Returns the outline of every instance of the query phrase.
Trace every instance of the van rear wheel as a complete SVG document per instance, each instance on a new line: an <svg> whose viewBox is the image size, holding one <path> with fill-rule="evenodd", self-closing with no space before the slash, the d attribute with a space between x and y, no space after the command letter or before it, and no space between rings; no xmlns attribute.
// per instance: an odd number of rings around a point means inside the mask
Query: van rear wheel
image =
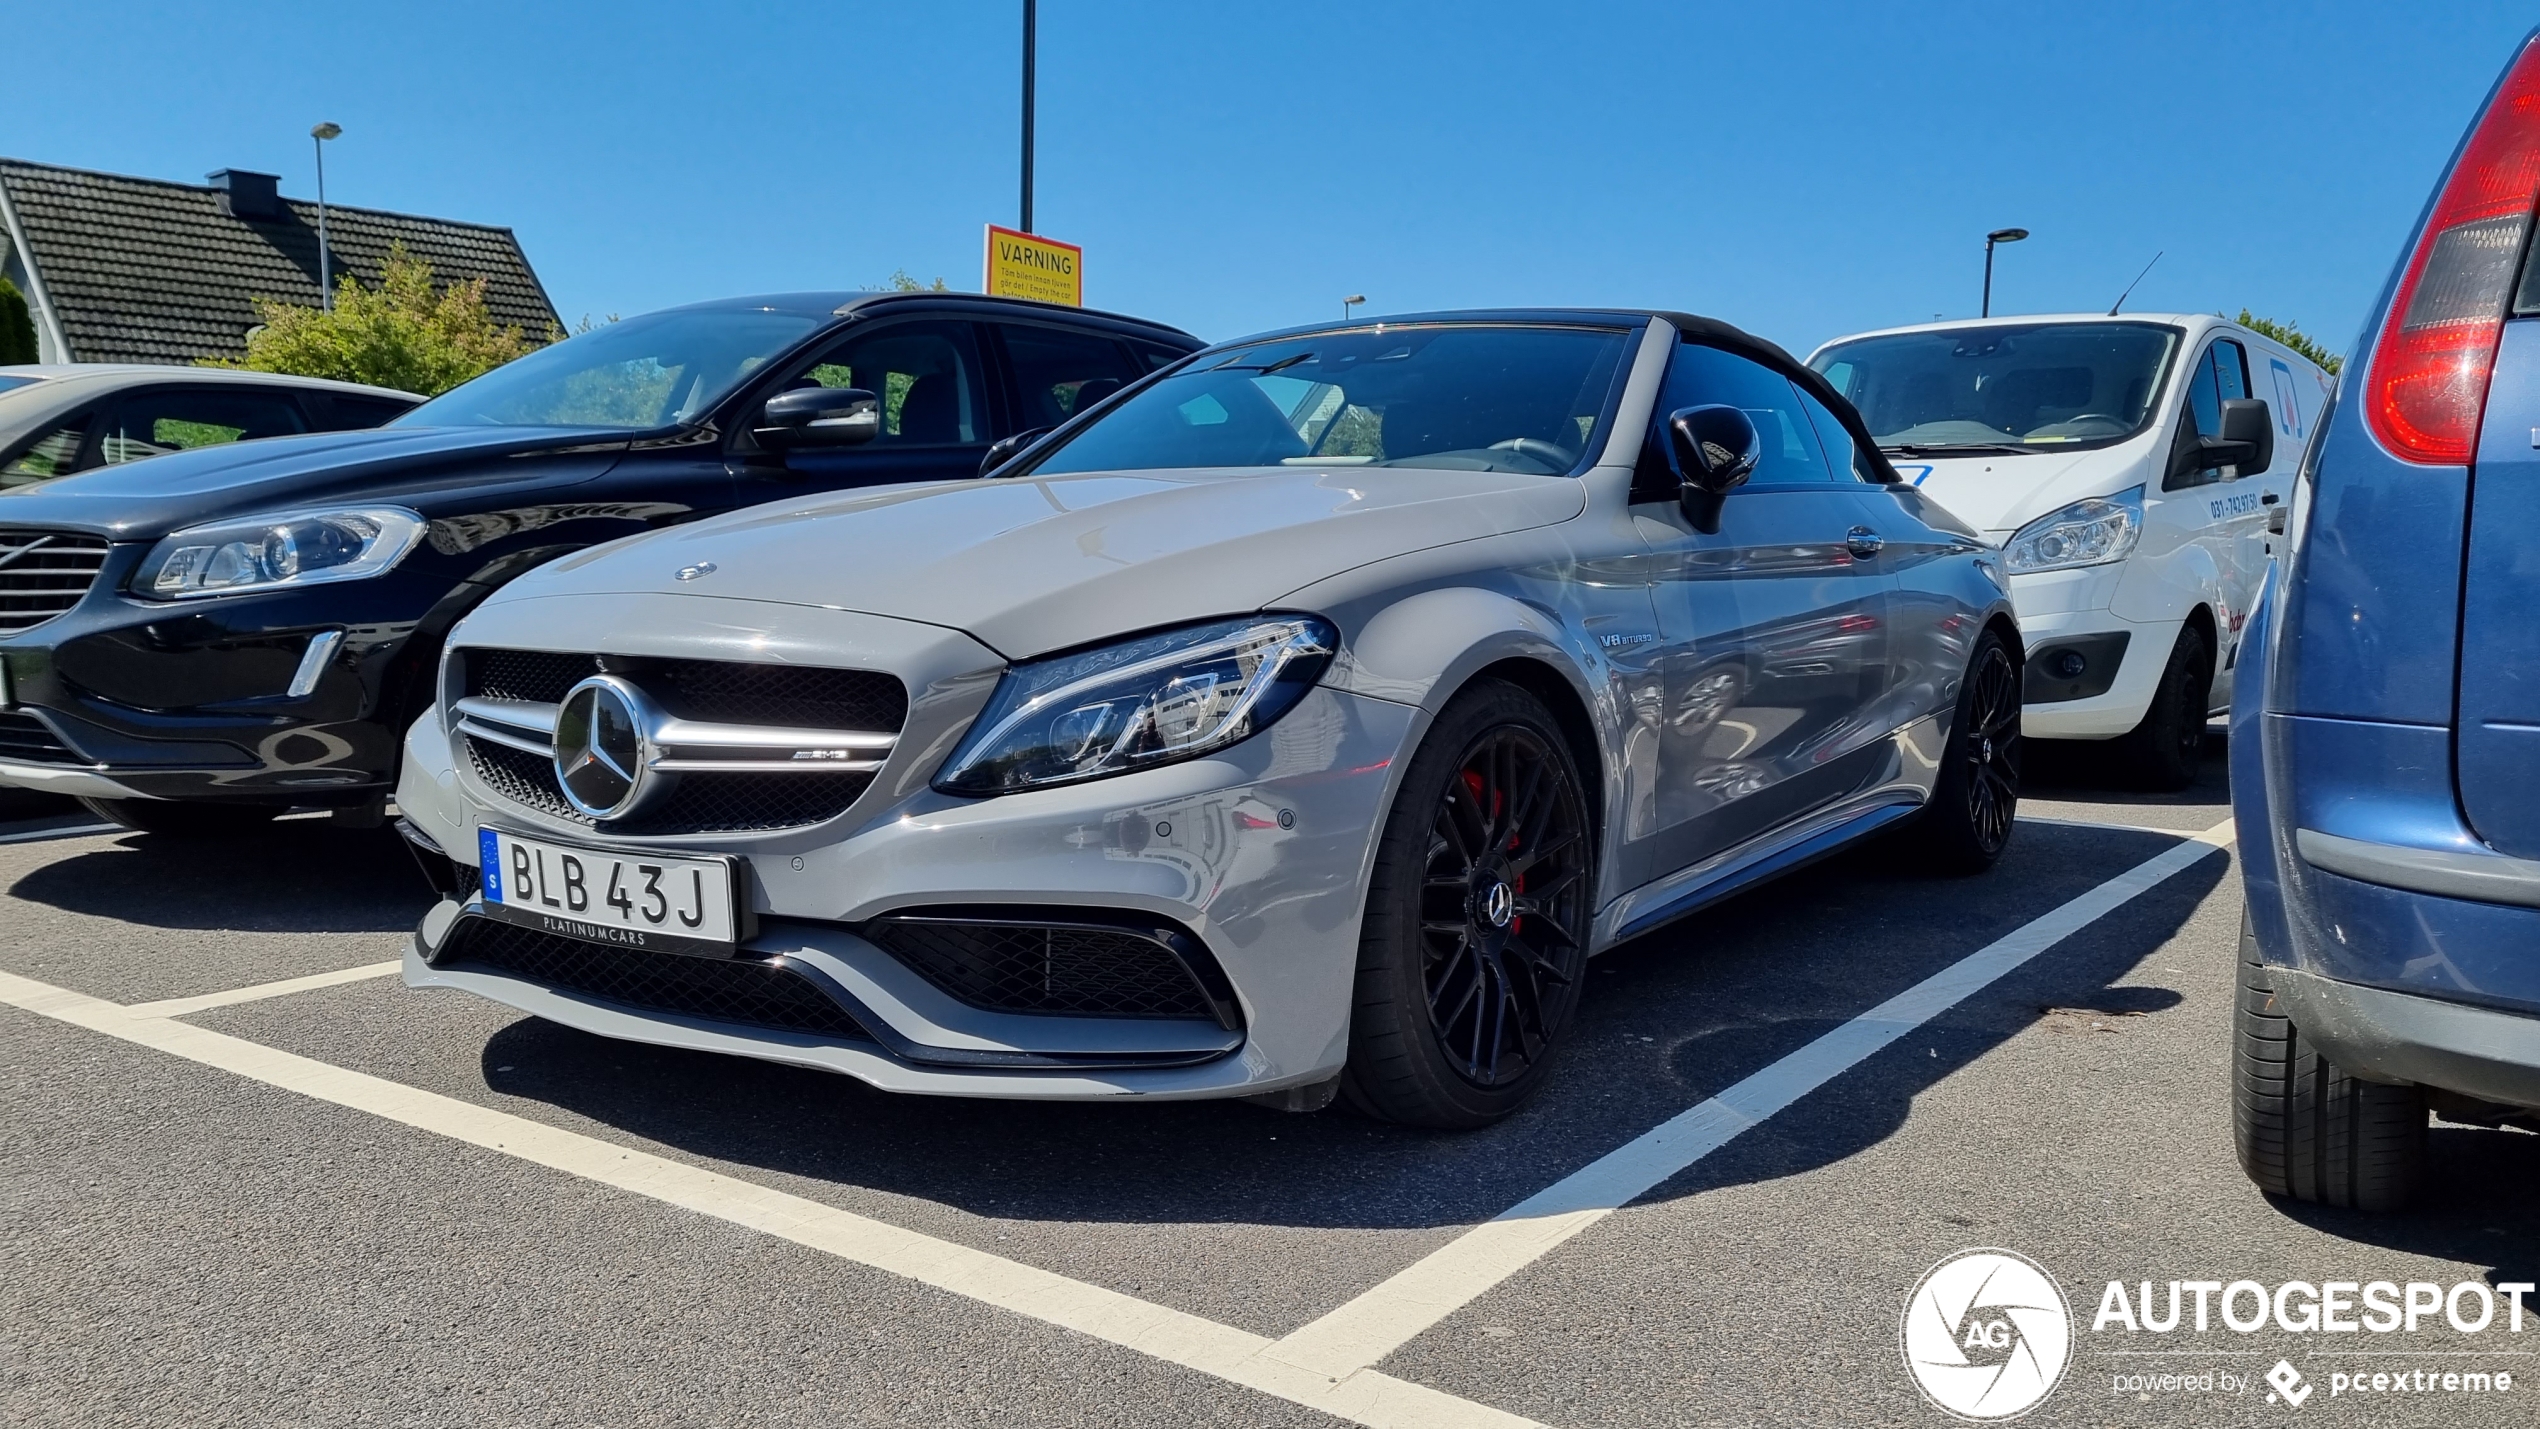
<svg viewBox="0 0 2540 1429"><path fill-rule="evenodd" d="M2244 910L2233 1058L2233 1117L2235 1148L2245 1173L2265 1193L2302 1201L2377 1212L2401 1209L2414 1197L2424 1172L2429 1110L2422 1087L2366 1082L2337 1067L2303 1036L2279 1005Z"/></svg>

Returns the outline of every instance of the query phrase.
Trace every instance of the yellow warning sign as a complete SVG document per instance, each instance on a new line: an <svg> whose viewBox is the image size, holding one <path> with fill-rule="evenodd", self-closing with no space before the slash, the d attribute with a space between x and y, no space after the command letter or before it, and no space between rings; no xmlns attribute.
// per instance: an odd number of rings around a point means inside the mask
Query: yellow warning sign
<svg viewBox="0 0 2540 1429"><path fill-rule="evenodd" d="M991 224L986 229L984 292L990 295L1022 298L1082 307L1082 248Z"/></svg>

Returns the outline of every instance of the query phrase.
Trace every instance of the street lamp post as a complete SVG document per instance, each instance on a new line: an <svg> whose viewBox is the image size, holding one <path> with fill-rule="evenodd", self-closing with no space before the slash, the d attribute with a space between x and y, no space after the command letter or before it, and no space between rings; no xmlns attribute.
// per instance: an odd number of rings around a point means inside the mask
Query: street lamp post
<svg viewBox="0 0 2540 1429"><path fill-rule="evenodd" d="M2012 227L1994 230L1986 236L1985 264L1982 305L1980 316L1989 317L1991 283L1993 268L1993 255L1995 245L2020 241L2029 237L2029 231L2023 228Z"/></svg>
<svg viewBox="0 0 2540 1429"><path fill-rule="evenodd" d="M333 122L321 122L310 130L316 155L318 200L321 303L322 311L332 312L331 261L323 172L323 150L325 142L340 137L341 126Z"/></svg>
<svg viewBox="0 0 2540 1429"><path fill-rule="evenodd" d="M1026 233L1033 233L1034 135L1036 33L1036 0L1023 0L1022 87L1020 229Z"/></svg>
<svg viewBox="0 0 2540 1429"><path fill-rule="evenodd" d="M1352 309L1358 305L1363 305L1367 300L1365 294L1345 296L1343 300L1345 322L1351 315Z"/></svg>

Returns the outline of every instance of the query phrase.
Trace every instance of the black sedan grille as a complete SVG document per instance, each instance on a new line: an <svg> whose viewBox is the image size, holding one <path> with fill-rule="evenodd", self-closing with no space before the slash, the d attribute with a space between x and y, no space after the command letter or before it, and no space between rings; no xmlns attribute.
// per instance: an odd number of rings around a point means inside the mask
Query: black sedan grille
<svg viewBox="0 0 2540 1429"><path fill-rule="evenodd" d="M873 1040L857 1020L809 979L771 962L749 959L711 959L592 944L486 919L467 918L453 932L451 942L437 960L437 966L482 968L629 1009L858 1041Z"/></svg>
<svg viewBox="0 0 2540 1429"><path fill-rule="evenodd" d="M901 916L881 918L865 926L864 935L952 997L984 1009L1026 1013L1129 1018L1217 1018L1219 1013L1182 960L1153 937L1130 931L1088 926Z"/></svg>
<svg viewBox="0 0 2540 1429"><path fill-rule="evenodd" d="M630 677L669 714L685 719L734 724L898 733L906 722L906 689L896 677L880 672L736 662L608 656L607 671ZM464 695L547 704L560 703L572 686L602 670L603 656L487 648L465 649Z"/></svg>
<svg viewBox="0 0 2540 1429"><path fill-rule="evenodd" d="M24 713L0 712L0 758L24 762L56 764L77 764L86 762L66 746L40 721Z"/></svg>
<svg viewBox="0 0 2540 1429"><path fill-rule="evenodd" d="M599 822L573 808L564 798L550 758L478 738L462 738L477 777L502 798L554 817L619 835L638 836L756 832L808 826L842 815L872 781L869 772L818 772L798 774L686 773L658 804L634 818Z"/></svg>
<svg viewBox="0 0 2540 1429"><path fill-rule="evenodd" d="M0 637L28 630L74 608L93 586L108 554L108 542L95 537L49 532L0 529Z"/></svg>

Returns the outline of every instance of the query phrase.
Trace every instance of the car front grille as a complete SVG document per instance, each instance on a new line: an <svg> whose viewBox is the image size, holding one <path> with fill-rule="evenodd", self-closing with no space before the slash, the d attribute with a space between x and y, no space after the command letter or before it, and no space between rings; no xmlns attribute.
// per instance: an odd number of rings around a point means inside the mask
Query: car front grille
<svg viewBox="0 0 2540 1429"><path fill-rule="evenodd" d="M94 584L108 553L108 542L95 537L51 532L0 529L0 637L28 630L74 608Z"/></svg>
<svg viewBox="0 0 2540 1429"><path fill-rule="evenodd" d="M906 688L892 675L870 671L474 647L460 649L455 726L473 771L497 797L552 817L626 836L764 832L814 825L842 815L862 796L907 717ZM577 682L604 671L638 685L649 700L701 737L696 747L683 740L678 754L705 763L725 755L757 767L723 769L686 766L658 797L629 817L595 822L566 800L546 747L556 707ZM861 739L853 762L833 767L826 758L768 767L790 752L747 749L747 731L798 733L806 750ZM718 749L717 727L733 745Z"/></svg>
<svg viewBox="0 0 2540 1429"><path fill-rule="evenodd" d="M874 1040L858 1021L809 979L770 962L745 958L711 959L594 944L472 916L461 920L435 966L486 969L623 1008L856 1041Z"/></svg>
<svg viewBox="0 0 2540 1429"><path fill-rule="evenodd" d="M62 764L78 764L87 762L61 742L45 724L24 713L0 712L0 758L33 763Z"/></svg>
<svg viewBox="0 0 2540 1429"><path fill-rule="evenodd" d="M506 799L547 815L613 834L633 837L770 831L818 824L845 812L871 782L872 774L851 772L772 775L704 773L686 774L663 801L632 818L598 821L572 807L563 795L550 758L471 736L462 739L474 770L487 786Z"/></svg>
<svg viewBox="0 0 2540 1429"><path fill-rule="evenodd" d="M892 675L868 671L716 661L607 656L608 672L628 676L669 713L682 719L742 725L899 732L908 713L905 687ZM603 657L581 654L470 647L464 651L463 694L555 705L579 681L602 672Z"/></svg>
<svg viewBox="0 0 2540 1429"><path fill-rule="evenodd" d="M864 935L946 993L970 1005L991 1010L1036 1014L1133 1018L1190 1018L1220 1020L1225 1014L1198 983L1190 967L1153 933L1085 924L899 914L865 924Z"/></svg>

